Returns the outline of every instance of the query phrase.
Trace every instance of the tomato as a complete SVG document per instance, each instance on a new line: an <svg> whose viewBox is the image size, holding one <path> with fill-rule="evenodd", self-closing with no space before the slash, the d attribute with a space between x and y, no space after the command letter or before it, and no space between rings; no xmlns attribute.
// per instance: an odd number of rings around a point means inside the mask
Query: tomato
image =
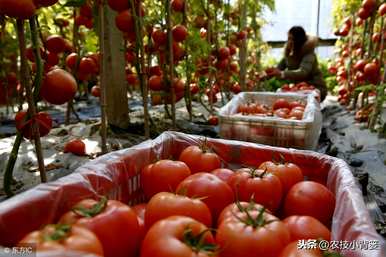
<svg viewBox="0 0 386 257"><path fill-rule="evenodd" d="M215 175L216 176L225 182L228 183L228 182L230 178L234 173L235 172L229 169L223 168L218 168L220 169L216 169L212 171L211 170L211 174Z"/></svg>
<svg viewBox="0 0 386 257"><path fill-rule="evenodd" d="M41 92L42 97L48 102L52 104L60 105L65 103L72 99L75 95L77 91L77 83L73 76L68 72L58 68L57 68L48 72L45 77L42 85Z"/></svg>
<svg viewBox="0 0 386 257"><path fill-rule="evenodd" d="M386 13L386 3L384 3L380 5L378 10L378 14L381 16L384 16Z"/></svg>
<svg viewBox="0 0 386 257"><path fill-rule="evenodd" d="M303 111L299 109L294 109L296 108L292 109L288 115L289 118L293 118L297 120L301 120L303 119L304 111Z"/></svg>
<svg viewBox="0 0 386 257"><path fill-rule="evenodd" d="M66 43L62 36L56 35L50 35L46 40L45 45L48 51L54 53L58 54L64 52L66 48Z"/></svg>
<svg viewBox="0 0 386 257"><path fill-rule="evenodd" d="M237 216L243 213L245 211L243 210L252 211L261 211L264 207L263 205L255 203L256 202L253 201L249 202L239 202L233 203L224 208L219 217L217 223L219 226L224 220L229 219L237 219ZM265 211L271 214L270 210L265 209Z"/></svg>
<svg viewBox="0 0 386 257"><path fill-rule="evenodd" d="M266 170L270 173L271 173L277 176L280 180L283 187L283 194L285 195L291 188L295 184L304 180L303 174L301 170L296 164L290 163L277 163L270 161L269 161L262 163L259 167L259 169Z"/></svg>
<svg viewBox="0 0 386 257"><path fill-rule="evenodd" d="M364 0L362 3L362 7L370 12L371 12L376 8L377 4L377 0Z"/></svg>
<svg viewBox="0 0 386 257"><path fill-rule="evenodd" d="M126 10L130 8L129 3L128 1L124 0L108 0L108 4L110 7L112 9L119 12Z"/></svg>
<svg viewBox="0 0 386 257"><path fill-rule="evenodd" d="M166 192L162 192L153 196L150 200L147 205L145 216L145 224L148 229L156 222L163 219L168 217L177 215L190 217L202 223L208 227L211 227L212 221L212 217L209 209L206 204L202 201L198 199L189 198L189 197Z"/></svg>
<svg viewBox="0 0 386 257"><path fill-rule="evenodd" d="M184 7L185 3L184 0L172 0L171 3L172 10L176 12L184 12Z"/></svg>
<svg viewBox="0 0 386 257"><path fill-rule="evenodd" d="M149 78L148 83L150 89L155 91L159 91L163 89L163 77L156 75L154 75Z"/></svg>
<svg viewBox="0 0 386 257"><path fill-rule="evenodd" d="M80 15L81 15L90 19L94 18L93 17L92 9L91 6L86 3L87 4L82 5L80 8Z"/></svg>
<svg viewBox="0 0 386 257"><path fill-rule="evenodd" d="M287 108L278 108L280 109L276 109L274 112L275 116L286 119L287 117L288 119L288 115L290 112L291 111Z"/></svg>
<svg viewBox="0 0 386 257"><path fill-rule="evenodd" d="M192 95L194 95L198 93L199 92L199 88L197 84L198 83L191 83L190 86L190 91Z"/></svg>
<svg viewBox="0 0 386 257"><path fill-rule="evenodd" d="M373 62L366 64L364 67L364 71L365 77L369 80L373 79L374 77L378 78L379 76L379 69L380 69L378 64L374 62Z"/></svg>
<svg viewBox="0 0 386 257"><path fill-rule="evenodd" d="M318 249L299 249L298 244L298 242L292 242L286 246L280 254L279 257L322 257L324 256L320 250Z"/></svg>
<svg viewBox="0 0 386 257"><path fill-rule="evenodd" d="M58 64L59 62L59 58L58 54L52 52L48 52L48 53L46 57L46 64L50 66L54 66Z"/></svg>
<svg viewBox="0 0 386 257"><path fill-rule="evenodd" d="M177 25L173 27L172 32L173 40L176 42L180 42L184 41L187 37L188 36L188 32L185 26L183 25Z"/></svg>
<svg viewBox="0 0 386 257"><path fill-rule="evenodd" d="M37 252L65 250L70 250L79 251L85 253L91 253L95 254L99 256L103 256L103 249L101 243L93 232L81 226L75 225L64 225L59 224L55 225L46 225L43 229L31 232L24 237L18 244L22 246L29 245L33 245L36 249Z"/></svg>
<svg viewBox="0 0 386 257"><path fill-rule="evenodd" d="M165 160L161 160L153 164L148 165L143 168L141 172L141 179L142 186L145 196L149 199L154 195L160 192L174 192L181 181L188 177L191 173L189 167L184 163L180 161Z"/></svg>
<svg viewBox="0 0 386 257"><path fill-rule="evenodd" d="M304 109L305 105L300 101L293 101L289 103L289 109L291 110L296 107L303 107Z"/></svg>
<svg viewBox="0 0 386 257"><path fill-rule="evenodd" d="M290 105L287 100L283 99L284 98L280 98L276 100L273 105L273 110L282 109L280 108L285 108L290 109Z"/></svg>
<svg viewBox="0 0 386 257"><path fill-rule="evenodd" d="M141 242L144 238L146 233L145 222L145 216L147 204L141 203L143 204L138 204L131 207L137 216L139 227L139 236Z"/></svg>
<svg viewBox="0 0 386 257"><path fill-rule="evenodd" d="M47 135L50 131L52 127L52 120L49 114L48 114L44 112L40 112L36 114L35 118L34 118L27 120L27 112L25 111L19 111L15 116L16 129L21 132L24 137L31 140L33 136L32 135L32 125L34 121L38 123L39 133L40 137Z"/></svg>
<svg viewBox="0 0 386 257"><path fill-rule="evenodd" d="M218 55L219 59L225 59L229 58L230 54L230 49L227 47L221 47L218 52Z"/></svg>
<svg viewBox="0 0 386 257"><path fill-rule="evenodd" d="M180 216L173 216L159 221L153 225L146 235L142 245L140 257L216 257L218 256L214 238L211 233L205 225L188 217Z"/></svg>
<svg viewBox="0 0 386 257"><path fill-rule="evenodd" d="M138 83L138 79L136 74L129 74L126 76L126 80L129 85L136 85Z"/></svg>
<svg viewBox="0 0 386 257"><path fill-rule="evenodd" d="M325 225L329 227L330 222L334 212L335 206L335 198L333 194L324 186L316 182L308 181L304 181L296 184L290 189L286 197L284 205L284 210L285 216L298 215L304 215L311 216L319 220Z"/></svg>
<svg viewBox="0 0 386 257"><path fill-rule="evenodd" d="M218 228L216 236L216 241L221 247L220 257L262 257L277 257L278 255L290 241L290 236L287 228L280 220L271 214L267 213L263 210L257 211L244 211L240 213L236 213L237 218L233 218L231 217L223 220Z"/></svg>
<svg viewBox="0 0 386 257"><path fill-rule="evenodd" d="M371 14L372 13L364 8L360 8L357 13L357 16L363 20L365 20L370 17Z"/></svg>
<svg viewBox="0 0 386 257"><path fill-rule="evenodd" d="M14 18L24 19L28 19L35 15L36 7L33 2L32 0L17 0L19 1L11 0L0 0L0 14L4 14Z"/></svg>
<svg viewBox="0 0 386 257"><path fill-rule="evenodd" d="M96 85L92 87L91 90L91 94L95 97L100 97L101 95L101 90L100 86Z"/></svg>
<svg viewBox="0 0 386 257"><path fill-rule="evenodd" d="M152 32L151 36L155 44L158 46L166 44L167 40L167 36L166 32L159 29L157 29Z"/></svg>
<svg viewBox="0 0 386 257"><path fill-rule="evenodd" d="M69 54L66 58L66 65L69 69L73 70L77 67L76 66L78 59L78 54L76 53L73 53Z"/></svg>
<svg viewBox="0 0 386 257"><path fill-rule="evenodd" d="M214 175L209 173L205 173L201 172L192 175L188 177L179 184L177 188L177 193L185 195L191 197L197 198L201 198L204 203L208 206L211 212L213 220L216 221L222 210L228 205L234 201L233 192L229 185Z"/></svg>
<svg viewBox="0 0 386 257"><path fill-rule="evenodd" d="M83 156L86 155L86 147L83 141L78 139L75 139L65 144L64 149L64 153L68 153L68 152L79 156Z"/></svg>
<svg viewBox="0 0 386 257"><path fill-rule="evenodd" d="M263 170L256 170L248 168L242 168L237 171L230 177L228 182L236 196L240 199L237 200L249 202L252 198L255 203L261 204L271 211L276 211L280 204L282 197L282 186L279 178L272 174L267 173Z"/></svg>
<svg viewBox="0 0 386 257"><path fill-rule="evenodd" d="M211 115L208 119L208 123L213 126L217 126L219 121L218 117L213 115Z"/></svg>
<svg viewBox="0 0 386 257"><path fill-rule="evenodd" d="M125 10L121 12L116 16L115 21L116 26L120 31L129 33L130 32L134 31L135 26L134 19L132 16L131 11L132 10Z"/></svg>
<svg viewBox="0 0 386 257"><path fill-rule="evenodd" d="M316 219L310 216L290 216L283 220L286 225L290 233L291 237L291 241L296 241L304 239L324 239L330 242L331 234L328 228Z"/></svg>
<svg viewBox="0 0 386 257"><path fill-rule="evenodd" d="M205 172L210 172L216 169L221 167L221 161L219 157L216 153L209 152L208 147L204 145L201 149L199 146L190 146L184 149L179 156L179 160L186 163L189 167L192 173Z"/></svg>
<svg viewBox="0 0 386 257"><path fill-rule="evenodd" d="M79 64L79 72L85 74L96 74L98 70L98 67L96 63L93 58L87 57L82 57Z"/></svg>
<svg viewBox="0 0 386 257"><path fill-rule="evenodd" d="M158 65L150 67L149 72L151 76L155 75L160 76L162 76L162 70L160 66Z"/></svg>
<svg viewBox="0 0 386 257"><path fill-rule="evenodd" d="M59 223L64 224L76 224L87 228L94 232L102 244L105 257L128 257L135 256L139 247L140 233L139 235L140 230L137 216L133 210L128 206L118 201L102 198L100 202L90 199L86 199L79 202L73 209L62 216Z"/></svg>

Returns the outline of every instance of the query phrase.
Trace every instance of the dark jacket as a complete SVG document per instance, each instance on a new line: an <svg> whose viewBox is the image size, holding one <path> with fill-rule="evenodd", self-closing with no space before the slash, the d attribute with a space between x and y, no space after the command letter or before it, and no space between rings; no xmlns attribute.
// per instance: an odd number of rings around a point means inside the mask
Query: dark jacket
<svg viewBox="0 0 386 257"><path fill-rule="evenodd" d="M289 80L296 82L301 82L303 81L309 84L313 85L320 90L321 94L321 100L323 101L327 94L327 89L326 84L323 78L323 74L319 68L317 57L315 53L315 48L317 47L318 41L317 37L308 36L308 40L306 42L303 46L302 49L298 55L285 55L278 65L278 68L284 72L284 79Z"/></svg>

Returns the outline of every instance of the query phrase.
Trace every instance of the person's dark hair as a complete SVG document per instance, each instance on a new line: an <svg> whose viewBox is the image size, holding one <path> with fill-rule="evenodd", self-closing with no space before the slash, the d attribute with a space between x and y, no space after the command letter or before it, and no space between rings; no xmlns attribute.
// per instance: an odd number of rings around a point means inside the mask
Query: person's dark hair
<svg viewBox="0 0 386 257"><path fill-rule="evenodd" d="M302 48L304 44L307 40L307 36L305 30L300 26L294 26L287 32L292 35L293 39L294 46L294 54L297 55L300 53ZM291 50L287 49L287 52ZM288 52L287 54L289 54Z"/></svg>

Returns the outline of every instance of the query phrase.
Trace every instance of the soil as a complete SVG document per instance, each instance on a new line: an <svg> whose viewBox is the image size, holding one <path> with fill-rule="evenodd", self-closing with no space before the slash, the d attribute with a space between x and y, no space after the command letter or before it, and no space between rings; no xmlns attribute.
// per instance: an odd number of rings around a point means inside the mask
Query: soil
<svg viewBox="0 0 386 257"><path fill-rule="evenodd" d="M334 97L329 96L322 105L323 125L318 147L316 151L340 158L350 164L353 173L363 191L365 201L379 233L386 237L385 215L386 211L386 175L386 139L382 138L366 129L364 123L357 123L354 119L354 113L339 105ZM98 98L90 97L91 98L76 102L75 109L81 121L80 123L73 114L72 119L72 124L67 126L63 125L64 121L65 106L54 107L42 106L53 118L55 127L48 136L42 138L42 143L48 180L52 181L69 174L77 168L91 159L96 158L100 153L100 137L98 132L100 127ZM130 127L124 130L113 127L109 129L108 146L111 151L126 148L146 140L144 136L143 119L143 111L140 98L137 94L129 104L130 110ZM26 190L36 185L40 182L34 150L34 146L27 140L22 143L14 171L14 176L17 182L14 186L16 193ZM219 137L218 128L207 124L208 111L199 104L194 102L193 109L194 116L191 123L183 101L177 104L177 130L192 134L197 134L212 137ZM0 122L0 193L0 201L6 199L2 190L3 182L3 173L13 144L15 131L12 111L7 116L5 106L0 111ZM151 116L151 138L157 137L163 131L171 128L171 123L163 106L152 107ZM86 145L87 156L77 156L63 152L64 143L75 138L82 138ZM219 109L220 104L214 107L215 111Z"/></svg>

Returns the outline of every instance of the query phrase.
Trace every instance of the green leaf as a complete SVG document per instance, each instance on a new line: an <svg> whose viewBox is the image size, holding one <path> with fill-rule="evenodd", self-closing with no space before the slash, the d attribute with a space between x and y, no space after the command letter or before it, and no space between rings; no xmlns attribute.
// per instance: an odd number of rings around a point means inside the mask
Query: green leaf
<svg viewBox="0 0 386 257"><path fill-rule="evenodd" d="M71 7L80 7L86 4L86 0L67 0L67 1L64 5L64 6Z"/></svg>

